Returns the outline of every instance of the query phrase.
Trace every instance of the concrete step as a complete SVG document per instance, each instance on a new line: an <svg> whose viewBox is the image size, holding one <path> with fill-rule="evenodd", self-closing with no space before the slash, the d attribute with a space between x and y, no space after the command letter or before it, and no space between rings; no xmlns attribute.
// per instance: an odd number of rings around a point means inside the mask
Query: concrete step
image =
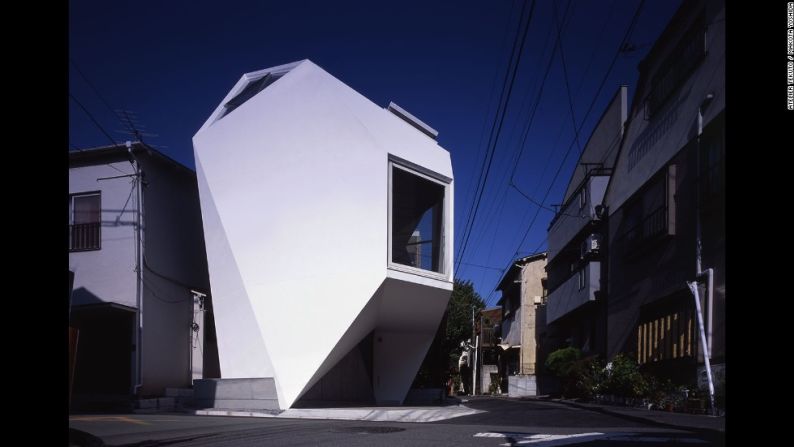
<svg viewBox="0 0 794 447"><path fill-rule="evenodd" d="M251 379L206 379L194 380L194 399L193 403L196 408L215 408L249 410L279 410L278 400L274 378L253 378Z"/></svg>

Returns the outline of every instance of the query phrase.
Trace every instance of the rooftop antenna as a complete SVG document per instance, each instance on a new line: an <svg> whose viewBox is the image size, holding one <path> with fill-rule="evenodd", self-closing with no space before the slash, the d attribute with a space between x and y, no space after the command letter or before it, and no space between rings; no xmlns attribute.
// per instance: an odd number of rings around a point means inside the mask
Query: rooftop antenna
<svg viewBox="0 0 794 447"><path fill-rule="evenodd" d="M145 126L139 123L137 117L133 111L118 109L116 111L118 117L126 128L126 130L117 130L117 132L132 136L139 142L145 142L143 137L155 137L159 136L156 134L145 132Z"/></svg>

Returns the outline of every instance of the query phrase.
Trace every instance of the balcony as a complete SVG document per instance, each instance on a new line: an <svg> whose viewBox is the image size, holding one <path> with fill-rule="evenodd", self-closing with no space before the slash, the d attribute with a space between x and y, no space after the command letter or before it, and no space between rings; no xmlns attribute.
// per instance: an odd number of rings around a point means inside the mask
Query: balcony
<svg viewBox="0 0 794 447"><path fill-rule="evenodd" d="M623 236L623 243L628 253L632 253L643 247L648 243L666 235L671 234L667 206L660 206L649 213L637 224L627 230Z"/></svg>
<svg viewBox="0 0 794 447"><path fill-rule="evenodd" d="M101 241L100 222L93 222L95 223L75 224L69 226L69 251L78 251L99 250L101 247Z"/></svg>
<svg viewBox="0 0 794 447"><path fill-rule="evenodd" d="M480 342L482 347L489 347L496 346L498 340L494 333L494 327L483 327L481 333L481 338Z"/></svg>
<svg viewBox="0 0 794 447"><path fill-rule="evenodd" d="M582 269L575 273L567 280L549 294L547 304L547 323L550 323L570 313L588 302L596 300L595 294L600 288L600 262L591 261L585 265Z"/></svg>
<svg viewBox="0 0 794 447"><path fill-rule="evenodd" d="M555 217L549 229L548 238L548 253L549 259L553 259L585 226L596 219L595 206L601 204L610 176L591 176L585 183L580 192L574 195Z"/></svg>

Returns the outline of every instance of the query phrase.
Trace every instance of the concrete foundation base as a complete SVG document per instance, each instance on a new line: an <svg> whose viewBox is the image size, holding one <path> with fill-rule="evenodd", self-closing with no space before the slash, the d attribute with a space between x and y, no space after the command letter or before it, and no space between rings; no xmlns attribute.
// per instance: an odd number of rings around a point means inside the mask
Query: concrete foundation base
<svg viewBox="0 0 794 447"><path fill-rule="evenodd" d="M275 384L273 378L243 378L241 379L206 379L194 380L194 402L197 408L210 408L244 410L278 410L279 406Z"/></svg>
<svg viewBox="0 0 794 447"><path fill-rule="evenodd" d="M535 375L515 375L513 376L508 376L508 393L509 397L537 396L537 381Z"/></svg>

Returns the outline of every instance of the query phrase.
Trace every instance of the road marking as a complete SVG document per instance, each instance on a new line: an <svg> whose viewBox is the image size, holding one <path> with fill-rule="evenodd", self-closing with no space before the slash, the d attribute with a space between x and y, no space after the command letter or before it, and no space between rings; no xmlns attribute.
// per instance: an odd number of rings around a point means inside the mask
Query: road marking
<svg viewBox="0 0 794 447"><path fill-rule="evenodd" d="M622 433L612 436L608 436L602 439L613 441L628 441L635 442L658 443L663 443L667 444L674 443L700 443L704 444L708 442L700 439L688 437L672 437L650 436L637 436L636 434L626 433Z"/></svg>
<svg viewBox="0 0 794 447"><path fill-rule="evenodd" d="M553 447L592 441L596 440L641 443L689 443L704 444L707 442L698 438L683 437L643 436L638 433L613 433L607 434L598 432L571 434L567 435L555 434L499 432L480 432L473 435L473 437L496 438L510 438L512 442L498 445L503 446L525 445L534 444L541 444L545 447Z"/></svg>
<svg viewBox="0 0 794 447"><path fill-rule="evenodd" d="M124 422L136 424L141 425L150 425L149 423L144 421L129 417L123 416L72 416L69 420L76 421L109 421Z"/></svg>
<svg viewBox="0 0 794 447"><path fill-rule="evenodd" d="M483 437L496 438L511 437L513 438L518 437L522 437L527 435L531 435L531 433L521 433L499 432L479 432L472 436L477 437Z"/></svg>

